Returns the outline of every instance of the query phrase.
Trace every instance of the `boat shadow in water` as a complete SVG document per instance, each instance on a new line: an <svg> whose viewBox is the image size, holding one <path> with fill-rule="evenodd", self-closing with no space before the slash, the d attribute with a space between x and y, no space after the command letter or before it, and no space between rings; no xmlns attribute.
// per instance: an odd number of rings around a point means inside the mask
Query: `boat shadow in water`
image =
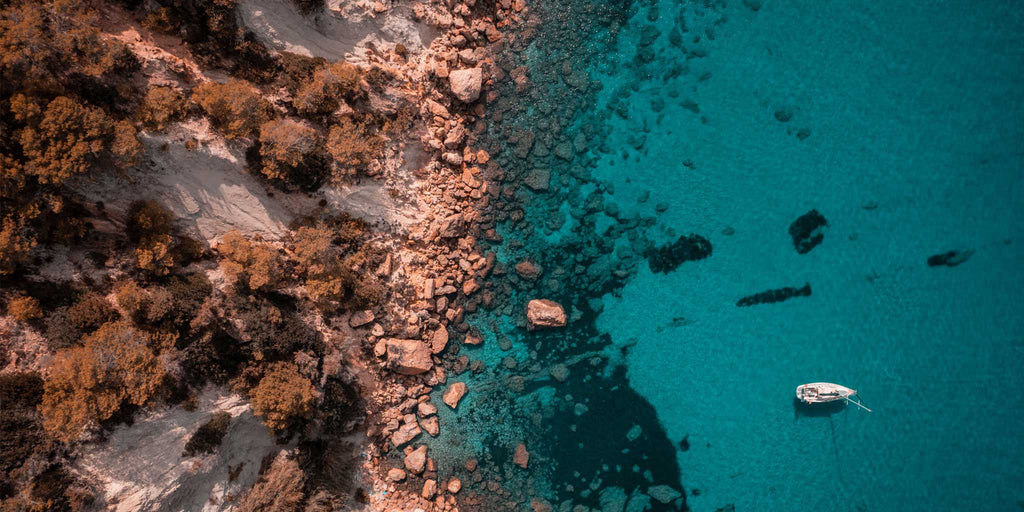
<svg viewBox="0 0 1024 512"><path fill-rule="evenodd" d="M795 419L803 417L830 417L846 409L846 404L845 400L839 400L832 402L809 404L805 403L794 397L793 404Z"/></svg>

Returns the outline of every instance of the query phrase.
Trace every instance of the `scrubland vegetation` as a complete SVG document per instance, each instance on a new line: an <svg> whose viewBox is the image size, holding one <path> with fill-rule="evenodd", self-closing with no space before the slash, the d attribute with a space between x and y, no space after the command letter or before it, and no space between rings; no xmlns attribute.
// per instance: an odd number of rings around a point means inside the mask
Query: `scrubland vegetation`
<svg viewBox="0 0 1024 512"><path fill-rule="evenodd" d="M117 223L125 228L122 236L94 232L93 220L107 215L102 204L84 204L74 190L75 183L103 174L130 179L147 156L139 132L163 132L183 121L205 117L216 132L247 151L248 170L269 186L286 192L315 190L327 182L348 180L374 164L384 144L380 129L396 122L367 108L367 73L351 64L288 54L272 55L253 35L237 25L234 0L112 1L110 8L123 9L148 30L179 38L200 67L226 71L232 78L225 82L199 81L147 86L138 58L124 45L98 31L97 15L104 2L14 0L0 3L0 283L0 309L21 329L38 333L45 342L47 366L0 373L0 510L76 510L91 502L93 491L66 469L77 443L92 442L142 409L186 405L206 384L222 385L249 397L254 412L281 439L299 435L305 446L331 444L353 427L351 420L362 410L351 382L324 373L322 360L329 340L309 324L310 315L332 316L347 310L371 308L383 301L387 290L374 275L384 258L365 222L326 214L300 222L285 240L273 243L236 231L224 233L212 247L183 233L171 211L153 198L139 197ZM302 472L312 455L274 460L256 488L240 502L242 511L291 506L303 501L329 511L333 492ZM85 252L106 278L80 277L54 283L39 278L38 269L60 245ZM230 426L231 418L216 414L189 439L183 457L214 452ZM315 10L316 2L298 2L304 12ZM210 279L221 274L227 286L217 287ZM0 370L7 365L6 355L0 355Z"/></svg>

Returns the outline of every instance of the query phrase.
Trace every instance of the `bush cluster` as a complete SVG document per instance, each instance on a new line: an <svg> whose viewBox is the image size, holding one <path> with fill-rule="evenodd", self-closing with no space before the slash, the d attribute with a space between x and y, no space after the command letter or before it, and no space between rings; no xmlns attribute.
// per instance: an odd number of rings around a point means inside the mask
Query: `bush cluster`
<svg viewBox="0 0 1024 512"><path fill-rule="evenodd" d="M192 99L203 108L213 125L217 129L228 139L251 136L257 133L261 125L271 120L274 116L273 106L261 96L258 90L243 80L231 79L227 83L207 82L194 89Z"/></svg>
<svg viewBox="0 0 1024 512"><path fill-rule="evenodd" d="M220 266L228 280L234 284L243 286L250 290L267 290L272 289L281 281L283 272L281 262L277 251L266 244L249 242L238 230L232 230L225 234L217 246L217 250L221 255Z"/></svg>

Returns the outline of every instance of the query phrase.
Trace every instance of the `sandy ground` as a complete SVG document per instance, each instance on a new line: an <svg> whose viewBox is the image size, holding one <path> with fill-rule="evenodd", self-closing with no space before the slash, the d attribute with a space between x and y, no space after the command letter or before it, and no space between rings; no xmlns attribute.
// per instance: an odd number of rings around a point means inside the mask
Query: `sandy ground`
<svg viewBox="0 0 1024 512"><path fill-rule="evenodd" d="M410 8L397 8L378 14L356 2L341 0L332 0L323 12L305 17L298 13L289 0L241 0L237 6L244 24L256 34L258 38L272 50L285 51L332 60L359 60L366 50L369 43L377 47L388 47L400 42L413 51L428 46L437 33L433 29L411 20Z"/></svg>
<svg viewBox="0 0 1024 512"><path fill-rule="evenodd" d="M149 414L136 420L132 425L117 427L105 443L84 447L74 468L88 478L99 482L104 492L102 501L97 508L121 512L136 511L216 511L230 509L230 500L239 496L255 483L263 457L280 449L262 422L253 415L248 404L240 396L210 387L201 395L198 407L193 413L177 407ZM221 445L216 453L199 457L182 457L182 452L189 437L217 411L227 411L233 418ZM239 471L233 481L229 476L229 468Z"/></svg>

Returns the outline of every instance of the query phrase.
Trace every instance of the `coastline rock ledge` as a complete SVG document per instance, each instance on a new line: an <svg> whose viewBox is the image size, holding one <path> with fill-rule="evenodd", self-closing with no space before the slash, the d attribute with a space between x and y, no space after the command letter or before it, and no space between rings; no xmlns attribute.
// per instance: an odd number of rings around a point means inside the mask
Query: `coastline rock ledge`
<svg viewBox="0 0 1024 512"><path fill-rule="evenodd" d="M427 372L432 369L433 365L430 346L418 340L390 338L384 341L387 355L387 366L397 373L405 375L415 375Z"/></svg>
<svg viewBox="0 0 1024 512"><path fill-rule="evenodd" d="M556 302L545 299L532 299L527 306L527 316L529 329L564 327L568 321L563 307Z"/></svg>

